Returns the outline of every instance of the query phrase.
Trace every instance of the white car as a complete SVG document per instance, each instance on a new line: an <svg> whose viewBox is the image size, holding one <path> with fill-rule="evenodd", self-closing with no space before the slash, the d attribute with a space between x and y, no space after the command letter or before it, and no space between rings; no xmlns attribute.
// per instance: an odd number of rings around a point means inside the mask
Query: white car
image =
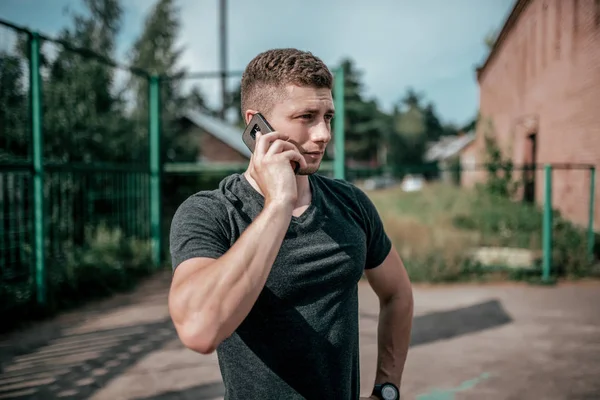
<svg viewBox="0 0 600 400"><path fill-rule="evenodd" d="M424 184L424 180L422 176L418 176L408 175L403 179L403 181L401 185L402 190L406 192L412 192L419 191L423 188Z"/></svg>

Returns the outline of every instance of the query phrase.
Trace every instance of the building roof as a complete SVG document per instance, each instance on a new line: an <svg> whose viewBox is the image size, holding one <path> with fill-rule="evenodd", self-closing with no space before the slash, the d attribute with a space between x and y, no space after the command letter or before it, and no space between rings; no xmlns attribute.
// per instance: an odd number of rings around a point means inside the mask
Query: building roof
<svg viewBox="0 0 600 400"><path fill-rule="evenodd" d="M424 156L425 161L431 162L432 161L439 161L447 159L458 154L468 145L475 140L476 135L474 131L470 133L458 136L447 136L432 144L427 150Z"/></svg>
<svg viewBox="0 0 600 400"><path fill-rule="evenodd" d="M486 59L482 65L477 68L477 78L479 79L491 61L497 54L500 48L519 18L526 8L531 2L531 0L516 0L515 4L507 18L493 45Z"/></svg>
<svg viewBox="0 0 600 400"><path fill-rule="evenodd" d="M187 110L183 113L183 117L186 118L194 124L217 138L249 159L251 156L251 152L242 140L242 136L243 130L223 120L198 111Z"/></svg>

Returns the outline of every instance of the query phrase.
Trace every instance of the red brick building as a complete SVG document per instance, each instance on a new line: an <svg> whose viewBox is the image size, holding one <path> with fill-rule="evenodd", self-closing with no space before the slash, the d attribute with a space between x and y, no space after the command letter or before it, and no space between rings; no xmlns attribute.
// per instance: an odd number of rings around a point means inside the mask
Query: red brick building
<svg viewBox="0 0 600 400"><path fill-rule="evenodd" d="M217 163L234 163L247 164L251 156L251 152L244 143L242 139L242 129L220 119L201 112L193 111L187 111L180 120L181 137L185 136L188 142L196 142L198 146L199 150L197 161L214 164Z"/></svg>
<svg viewBox="0 0 600 400"><path fill-rule="evenodd" d="M483 135L487 122L491 122L495 136L505 155L510 156L515 164L521 165L529 163L576 164L592 164L600 169L600 0L518 0L502 28L486 61L476 72L480 90L480 108L481 120L477 130L477 140L464 151L470 162L482 163ZM586 170L557 170L553 175L553 204L563 215L582 226L588 224L590 173ZM523 195L540 204L543 200L543 170L531 175L532 183L526 186ZM600 184L596 184L595 230L600 227ZM463 184L468 185L482 178L482 174L464 173Z"/></svg>

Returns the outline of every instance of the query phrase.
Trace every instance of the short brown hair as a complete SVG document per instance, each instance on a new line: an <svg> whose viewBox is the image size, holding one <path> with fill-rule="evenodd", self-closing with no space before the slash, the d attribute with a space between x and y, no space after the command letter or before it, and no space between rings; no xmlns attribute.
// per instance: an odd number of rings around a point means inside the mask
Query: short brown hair
<svg viewBox="0 0 600 400"><path fill-rule="evenodd" d="M241 81L241 111L243 119L246 110L254 109L266 114L270 112L277 98L276 94L278 89L290 84L332 89L333 81L332 74L323 61L309 52L291 48L273 49L261 53L251 60L243 73Z"/></svg>

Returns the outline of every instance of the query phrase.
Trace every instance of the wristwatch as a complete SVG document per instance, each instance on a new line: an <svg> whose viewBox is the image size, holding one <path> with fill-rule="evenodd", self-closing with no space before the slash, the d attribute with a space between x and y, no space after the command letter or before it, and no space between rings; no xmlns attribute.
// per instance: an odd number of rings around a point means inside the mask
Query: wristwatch
<svg viewBox="0 0 600 400"><path fill-rule="evenodd" d="M374 389L372 395L374 395L378 398L382 400L400 400L400 395L398 387L391 383L386 382L381 384L375 384Z"/></svg>

